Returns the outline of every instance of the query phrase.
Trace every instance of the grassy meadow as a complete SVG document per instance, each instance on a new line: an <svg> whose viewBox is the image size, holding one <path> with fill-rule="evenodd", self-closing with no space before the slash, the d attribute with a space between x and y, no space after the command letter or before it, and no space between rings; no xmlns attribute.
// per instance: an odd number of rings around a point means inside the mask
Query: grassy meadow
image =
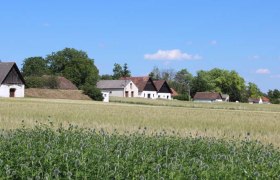
<svg viewBox="0 0 280 180"><path fill-rule="evenodd" d="M47 124L50 120L57 127L60 123L66 128L69 123L84 128L88 128L103 129L109 132L116 130L121 133L127 132L136 132L142 129L146 129L147 134L155 134L163 131L169 134L175 133L182 137L193 136L203 136L230 139L243 139L248 138L254 140L258 140L266 144L271 143L276 146L280 146L280 106L276 105L254 105L238 103L219 103L211 104L175 101L153 100L131 99L112 99L112 103L106 103L90 101L70 100L30 99L32 98L14 99L8 99L2 98L0 101L0 128L6 130L20 128L23 124L27 127L33 127L39 123Z"/></svg>

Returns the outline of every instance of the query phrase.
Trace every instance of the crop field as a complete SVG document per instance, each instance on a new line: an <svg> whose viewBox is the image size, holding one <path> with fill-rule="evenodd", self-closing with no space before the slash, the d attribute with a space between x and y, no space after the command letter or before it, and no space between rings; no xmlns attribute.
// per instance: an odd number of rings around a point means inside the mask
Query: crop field
<svg viewBox="0 0 280 180"><path fill-rule="evenodd" d="M279 149L280 143L280 107L276 105L253 105L238 103L226 103L208 104L174 101L129 99L121 100L117 98L108 103L74 100L59 100L23 98L24 99L0 99L0 160L0 176L9 179L17 179L21 177L27 177L41 179L58 179L63 178L74 179L96 177L94 178L117 179L178 179L182 178L193 179L201 178L206 179L219 178L236 179L245 178L256 179L279 178L280 170L280 153Z"/></svg>
<svg viewBox="0 0 280 180"><path fill-rule="evenodd" d="M242 140L247 137L253 140L258 140L266 144L272 143L276 146L280 146L280 105L261 105L237 104L233 103L225 104L196 104L184 102L168 101L143 101L151 105L119 103L106 103L89 101L69 100L30 99L29 99L26 98L22 99L0 99L0 129L15 129L21 126L23 120L26 127L34 127L36 122L43 123L47 123L51 121L56 125L62 124L64 126L70 124L77 125L82 128L90 128L103 129L112 133L115 129L122 133L127 131L134 132L141 128L147 127L147 135L164 130L168 133L176 132L182 137L191 135L196 136L203 136L232 139L238 139ZM159 104L165 103L164 107Z"/></svg>

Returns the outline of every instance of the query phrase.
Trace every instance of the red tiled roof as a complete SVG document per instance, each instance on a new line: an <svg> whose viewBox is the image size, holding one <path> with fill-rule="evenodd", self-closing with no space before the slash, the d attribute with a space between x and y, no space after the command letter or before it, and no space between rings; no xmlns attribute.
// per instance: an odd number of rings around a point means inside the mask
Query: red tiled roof
<svg viewBox="0 0 280 180"><path fill-rule="evenodd" d="M270 102L269 98L266 97L262 97L262 101L265 102Z"/></svg>
<svg viewBox="0 0 280 180"><path fill-rule="evenodd" d="M146 76L144 77L123 77L119 79L122 80L131 80L138 88L139 92L142 92L144 89L150 77Z"/></svg>
<svg viewBox="0 0 280 180"><path fill-rule="evenodd" d="M220 93L214 92L197 92L194 97L194 100L211 100L222 99L222 97Z"/></svg>

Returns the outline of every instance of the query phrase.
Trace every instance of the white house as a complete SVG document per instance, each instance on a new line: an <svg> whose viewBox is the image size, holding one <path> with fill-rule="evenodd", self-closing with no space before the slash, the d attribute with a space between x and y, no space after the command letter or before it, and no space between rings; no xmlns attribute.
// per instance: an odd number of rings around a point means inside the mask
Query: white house
<svg viewBox="0 0 280 180"><path fill-rule="evenodd" d="M138 97L154 99L157 99L157 91L156 87L153 82L151 78L149 77L123 77L122 80L131 80L138 88Z"/></svg>
<svg viewBox="0 0 280 180"><path fill-rule="evenodd" d="M20 72L15 62L0 62L0 97L24 97L25 86L25 82L23 77Z"/></svg>
<svg viewBox="0 0 280 180"><path fill-rule="evenodd" d="M158 98L171 100L172 91L168 84L165 80L155 80L157 81L153 81L157 89L157 92Z"/></svg>
<svg viewBox="0 0 280 180"><path fill-rule="evenodd" d="M103 94L106 92L110 93L109 94L109 96L124 97L138 97L138 89L136 85L130 80L99 80L101 81L97 82L97 88L99 88Z"/></svg>

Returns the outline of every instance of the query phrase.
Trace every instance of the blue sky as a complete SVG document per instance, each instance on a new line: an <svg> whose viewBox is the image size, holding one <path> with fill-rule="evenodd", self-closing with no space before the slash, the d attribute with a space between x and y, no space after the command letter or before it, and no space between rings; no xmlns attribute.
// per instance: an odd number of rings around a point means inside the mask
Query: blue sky
<svg viewBox="0 0 280 180"><path fill-rule="evenodd" d="M79 1L69 0L50 0L46 1L30 0L23 1L7 1L1 2L0 11L0 60L5 61L16 61L20 67L25 58L35 56L44 56L62 49L66 47L70 47L85 51L93 58L101 74L111 74L114 62L122 64L127 63L134 76L147 75L156 65L161 69L173 69L178 70L185 68L195 75L197 70L209 70L216 67L229 70L235 70L248 82L255 82L264 93L269 89L280 89L280 10L280 1L276 0L265 1L261 0L236 0L232 1L220 0L147 0L136 1L128 0L109 1L105 0L83 0Z"/></svg>

